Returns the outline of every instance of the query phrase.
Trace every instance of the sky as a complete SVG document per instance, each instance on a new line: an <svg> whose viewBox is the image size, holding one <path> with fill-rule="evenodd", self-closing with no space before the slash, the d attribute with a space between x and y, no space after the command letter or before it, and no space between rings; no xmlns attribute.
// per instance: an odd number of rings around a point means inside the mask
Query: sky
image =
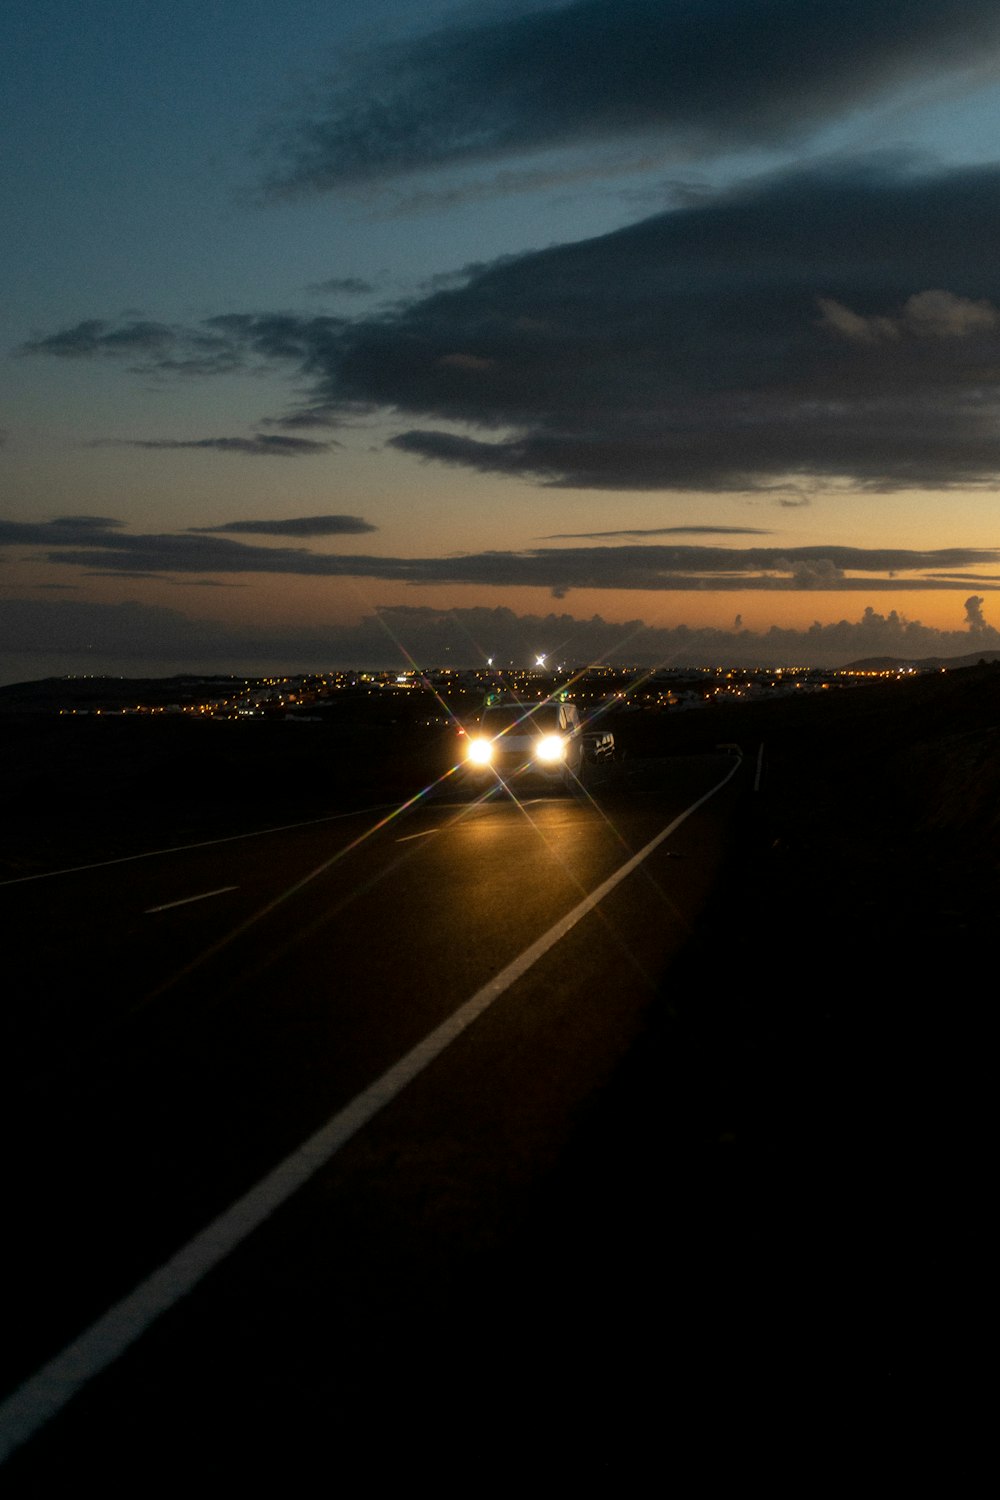
<svg viewBox="0 0 1000 1500"><path fill-rule="evenodd" d="M0 683L82 671L131 675L535 661L834 666L878 654L912 659L1000 649L1000 550L996 498L1000 443L1000 8L991 0L428 0L419 7L400 0L8 0L0 15L5 311L0 363Z"/></svg>

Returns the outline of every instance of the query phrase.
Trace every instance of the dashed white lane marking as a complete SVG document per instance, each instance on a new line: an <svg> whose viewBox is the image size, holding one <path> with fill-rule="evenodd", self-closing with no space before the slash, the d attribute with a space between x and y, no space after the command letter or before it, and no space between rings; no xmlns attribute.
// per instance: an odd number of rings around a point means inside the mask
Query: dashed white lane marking
<svg viewBox="0 0 1000 1500"><path fill-rule="evenodd" d="M439 832L439 828L431 828L417 833L401 837L396 840L397 843L409 841L427 836Z"/></svg>
<svg viewBox="0 0 1000 1500"><path fill-rule="evenodd" d="M194 895L147 909L143 914L155 914L233 891L240 887L232 885Z"/></svg>
<svg viewBox="0 0 1000 1500"><path fill-rule="evenodd" d="M0 1463L72 1399L86 1384L120 1357L162 1314L168 1311L259 1227L481 1015L707 801L740 769L736 759L726 775L449 1017L249 1191L0 1404Z"/></svg>

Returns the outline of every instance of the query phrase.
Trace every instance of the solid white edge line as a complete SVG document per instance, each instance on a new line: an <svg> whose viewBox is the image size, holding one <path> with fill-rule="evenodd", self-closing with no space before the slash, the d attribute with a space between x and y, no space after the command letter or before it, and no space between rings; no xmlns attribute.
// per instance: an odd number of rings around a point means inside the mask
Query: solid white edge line
<svg viewBox="0 0 1000 1500"><path fill-rule="evenodd" d="M237 890L239 886L231 885L225 887L194 895L157 906L144 910L144 915L156 914L182 906L204 900L225 893Z"/></svg>
<svg viewBox="0 0 1000 1500"><path fill-rule="evenodd" d="M287 825L282 825L180 846L173 846L79 866L68 867L0 881L0 888L62 876L73 875L120 864L186 852L297 829L315 826L327 822L344 820L383 810L396 804L386 803L352 811L333 814Z"/></svg>
<svg viewBox="0 0 1000 1500"><path fill-rule="evenodd" d="M52 1418L91 1379L109 1367L164 1313L169 1310L328 1162L365 1125L388 1104L482 1014L707 801L725 786L741 764L736 760L724 778L678 816L638 852L451 1015L252 1188L0 1404L0 1463Z"/></svg>

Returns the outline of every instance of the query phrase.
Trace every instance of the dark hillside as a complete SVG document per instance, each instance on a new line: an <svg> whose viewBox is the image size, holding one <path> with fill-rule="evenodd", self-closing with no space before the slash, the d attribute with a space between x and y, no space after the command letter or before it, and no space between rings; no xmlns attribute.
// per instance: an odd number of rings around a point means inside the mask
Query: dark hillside
<svg viewBox="0 0 1000 1500"><path fill-rule="evenodd" d="M899 1460L931 1462L952 1420L975 1422L985 1397L969 1357L987 1305L986 1232L992 1161L992 1035L1000 885L1000 668L988 667L734 712L717 737L764 745L762 786L748 810L743 858L665 983L644 1037L606 1094L521 1247L523 1286L544 1287L527 1308L568 1351L565 1364L573 1397L599 1421L594 1389L611 1394L620 1439L644 1445L664 1425L724 1443L718 1424L747 1423L770 1456L809 1453L808 1471L867 1440L906 1447ZM649 1348L657 1350L656 1379L638 1374ZM695 723L683 730L693 744L704 730Z"/></svg>

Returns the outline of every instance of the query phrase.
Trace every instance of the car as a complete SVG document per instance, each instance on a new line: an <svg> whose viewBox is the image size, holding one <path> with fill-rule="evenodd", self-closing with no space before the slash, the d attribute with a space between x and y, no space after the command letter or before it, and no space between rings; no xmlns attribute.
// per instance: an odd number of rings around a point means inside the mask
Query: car
<svg viewBox="0 0 1000 1500"><path fill-rule="evenodd" d="M483 710L476 725L465 736L463 771L466 781L482 789L516 782L575 790L580 786L585 762L592 759L589 742L592 737L585 735L577 707L573 703L549 699L535 704L504 700L487 705Z"/></svg>
<svg viewBox="0 0 1000 1500"><path fill-rule="evenodd" d="M606 730L589 730L584 733L584 758L587 763L596 764L607 764L616 758L616 750L613 732Z"/></svg>

